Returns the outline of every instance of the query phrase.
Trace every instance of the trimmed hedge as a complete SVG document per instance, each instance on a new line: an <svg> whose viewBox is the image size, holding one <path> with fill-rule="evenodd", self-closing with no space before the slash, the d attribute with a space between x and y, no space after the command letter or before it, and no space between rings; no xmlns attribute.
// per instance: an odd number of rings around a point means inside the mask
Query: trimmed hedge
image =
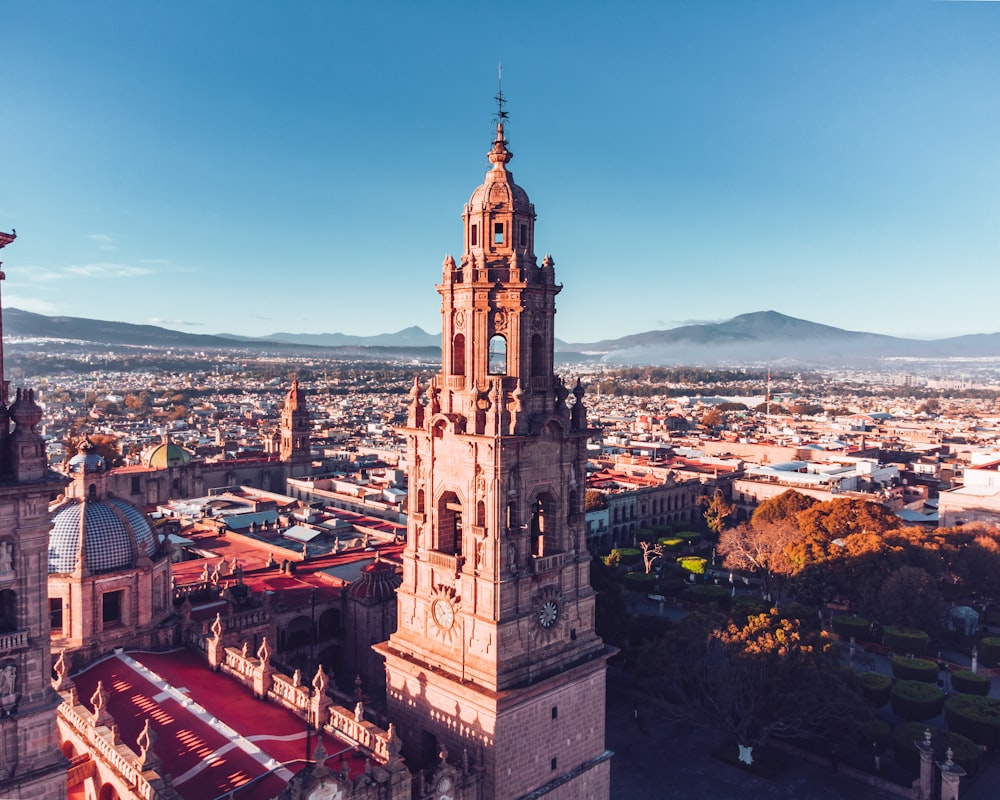
<svg viewBox="0 0 1000 800"><path fill-rule="evenodd" d="M874 672L864 672L859 675L863 697L877 709L889 703L892 684L890 676Z"/></svg>
<svg viewBox="0 0 1000 800"><path fill-rule="evenodd" d="M622 564L631 565L640 562L642 559L642 550L635 548L617 548L617 552L620 557Z"/></svg>
<svg viewBox="0 0 1000 800"><path fill-rule="evenodd" d="M891 662L892 675L899 679L921 681L927 683L937 683L939 676L939 668L936 662L928 659L916 658L910 658L903 656L894 656Z"/></svg>
<svg viewBox="0 0 1000 800"><path fill-rule="evenodd" d="M658 544L663 546L668 551L675 551L680 549L684 544L684 539L671 536L669 537L663 537L658 540Z"/></svg>
<svg viewBox="0 0 1000 800"><path fill-rule="evenodd" d="M794 602L783 606L779 610L779 615L782 619L797 620L805 627L815 629L819 627L819 623L818 608L797 602Z"/></svg>
<svg viewBox="0 0 1000 800"><path fill-rule="evenodd" d="M957 670L951 673L951 684L953 689L957 692L965 694L984 696L988 696L991 688L991 679L987 676L972 672L968 670Z"/></svg>
<svg viewBox="0 0 1000 800"><path fill-rule="evenodd" d="M868 637L870 629L870 621L862 617L855 615L836 615L832 617L832 627L834 632L843 638L848 639L853 635L858 641Z"/></svg>
<svg viewBox="0 0 1000 800"><path fill-rule="evenodd" d="M902 718L911 721L920 721L930 719L940 714L945 702L945 692L937 686L920 681L908 680L900 680L895 683L890 692L890 702L893 712Z"/></svg>
<svg viewBox="0 0 1000 800"><path fill-rule="evenodd" d="M1000 700L968 694L955 694L948 698L944 706L946 722L949 728L992 750L1000 745Z"/></svg>
<svg viewBox="0 0 1000 800"><path fill-rule="evenodd" d="M689 573L699 575L704 574L705 568L707 561L705 558L697 556L684 556L677 559L676 562L680 568Z"/></svg>
<svg viewBox="0 0 1000 800"><path fill-rule="evenodd" d="M858 733L858 745L862 752L868 752L873 750L878 753L884 752L888 746L891 734L891 727L885 720L874 717L860 726Z"/></svg>
<svg viewBox="0 0 1000 800"><path fill-rule="evenodd" d="M916 654L921 654L925 652L930 642L930 637L926 632L916 629L900 626L888 625L883 628L883 644L893 651L905 654L909 653Z"/></svg>
<svg viewBox="0 0 1000 800"><path fill-rule="evenodd" d="M967 737L953 731L946 732L932 727L932 742L935 752L935 761L944 761L945 751L950 747L953 751L953 759L970 775L975 774L981 761L982 751L976 743ZM897 762L913 770L918 769L920 760L916 742L923 741L925 730L929 727L923 722L905 722L897 726L892 732L891 745Z"/></svg>
<svg viewBox="0 0 1000 800"><path fill-rule="evenodd" d="M651 592L657 577L651 573L632 572L623 575L623 584L626 590L641 592Z"/></svg>
<svg viewBox="0 0 1000 800"><path fill-rule="evenodd" d="M978 653L979 661L985 665L990 666L1000 666L1000 637L985 637L979 642L978 649Z"/></svg>
<svg viewBox="0 0 1000 800"><path fill-rule="evenodd" d="M654 531L650 528L642 528L637 531L636 536L637 541L653 542L657 537Z"/></svg>
<svg viewBox="0 0 1000 800"><path fill-rule="evenodd" d="M713 585L698 585L691 587L690 596L692 601L705 604L714 602L722 604L726 604L729 599L729 589L725 587Z"/></svg>
<svg viewBox="0 0 1000 800"><path fill-rule="evenodd" d="M674 534L677 538L680 538L688 542L689 544L693 544L701 540L703 534L693 531L681 531Z"/></svg>

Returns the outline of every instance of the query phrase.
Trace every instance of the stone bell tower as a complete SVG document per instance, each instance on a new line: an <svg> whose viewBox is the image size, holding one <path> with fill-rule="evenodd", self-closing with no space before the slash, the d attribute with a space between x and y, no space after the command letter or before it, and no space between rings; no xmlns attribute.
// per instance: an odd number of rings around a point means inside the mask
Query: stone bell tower
<svg viewBox="0 0 1000 800"><path fill-rule="evenodd" d="M376 648L386 659L388 713L401 732L413 766L428 762L441 750L483 767L482 798L608 798L610 753L605 749L605 662L611 652L594 632L594 595L589 582L590 559L585 545L584 488L588 425L580 382L570 391L553 371L555 298L559 291L551 256L538 263L534 251L535 210L524 190L513 182L501 92L495 138L488 156L492 166L464 209L464 251L460 264L448 255L437 290L442 298L442 365L425 389L415 382L408 411L409 519L396 633Z"/></svg>
<svg viewBox="0 0 1000 800"><path fill-rule="evenodd" d="M2 341L0 337L0 797L21 800L47 800L66 797L67 762L60 750L55 711L59 700L51 685L50 628L48 589L48 549L51 520L47 504L62 488L66 481L48 469L44 442L36 428L43 414L32 391L18 388L14 402L8 406L8 385L2 373ZM0 232L0 249L13 241L16 235Z"/></svg>
<svg viewBox="0 0 1000 800"><path fill-rule="evenodd" d="M282 408L280 420L280 459L288 465L290 477L297 477L309 472L311 464L311 420L304 391L299 386L297 376L295 376L285 398Z"/></svg>

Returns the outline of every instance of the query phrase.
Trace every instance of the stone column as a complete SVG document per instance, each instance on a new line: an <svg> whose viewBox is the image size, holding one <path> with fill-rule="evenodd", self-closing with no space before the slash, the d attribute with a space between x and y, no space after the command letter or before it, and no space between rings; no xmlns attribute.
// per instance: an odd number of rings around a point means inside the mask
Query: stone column
<svg viewBox="0 0 1000 800"><path fill-rule="evenodd" d="M937 764L941 771L941 791L940 796L941 800L958 800L959 796L959 789L960 779L967 772L953 761L953 752L951 748L947 749L945 762Z"/></svg>
<svg viewBox="0 0 1000 800"><path fill-rule="evenodd" d="M933 748L929 727L924 734L924 739L914 743L919 751L920 763L920 772L916 784L916 800L930 800L933 796L933 770L934 766L933 757Z"/></svg>
<svg viewBox="0 0 1000 800"><path fill-rule="evenodd" d="M253 691L256 698L265 699L272 685L275 669L270 663L271 652L266 637L264 637L258 650L257 655L259 662L253 673Z"/></svg>
<svg viewBox="0 0 1000 800"><path fill-rule="evenodd" d="M222 643L222 633L223 627L221 619L221 614L217 614L216 618L212 625L211 630L212 635L207 641L207 655L210 668L214 671L218 671L225 660L225 650Z"/></svg>

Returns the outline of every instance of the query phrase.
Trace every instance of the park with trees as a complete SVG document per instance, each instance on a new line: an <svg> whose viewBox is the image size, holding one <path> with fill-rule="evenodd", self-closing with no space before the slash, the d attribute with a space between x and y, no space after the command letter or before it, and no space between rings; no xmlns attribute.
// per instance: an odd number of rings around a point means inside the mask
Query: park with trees
<svg viewBox="0 0 1000 800"><path fill-rule="evenodd" d="M908 527L877 503L847 497L821 502L790 490L759 505L749 521L729 526L733 508L720 494L705 499L703 531L640 530L635 548L619 548L594 563L593 581L598 593L598 629L608 642L622 649L611 667L635 692L637 700L664 715L713 728L725 743L718 755L747 769L767 771L779 744L908 785L915 776L927 731L938 762L945 762L949 749L956 764L973 776L1000 745L1000 705L992 676L1000 664L1000 609L992 603L1000 581L1000 529L980 524L933 530Z"/></svg>

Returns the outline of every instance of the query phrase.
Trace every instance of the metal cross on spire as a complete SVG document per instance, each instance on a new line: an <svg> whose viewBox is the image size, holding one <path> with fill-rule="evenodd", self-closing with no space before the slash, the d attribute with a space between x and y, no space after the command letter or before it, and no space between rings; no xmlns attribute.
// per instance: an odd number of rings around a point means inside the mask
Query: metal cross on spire
<svg viewBox="0 0 1000 800"><path fill-rule="evenodd" d="M504 110L504 106L507 101L502 92L502 64L498 62L498 92L494 99L496 100L498 107L498 111L496 121L498 125L503 125L505 121L508 117L508 113Z"/></svg>

